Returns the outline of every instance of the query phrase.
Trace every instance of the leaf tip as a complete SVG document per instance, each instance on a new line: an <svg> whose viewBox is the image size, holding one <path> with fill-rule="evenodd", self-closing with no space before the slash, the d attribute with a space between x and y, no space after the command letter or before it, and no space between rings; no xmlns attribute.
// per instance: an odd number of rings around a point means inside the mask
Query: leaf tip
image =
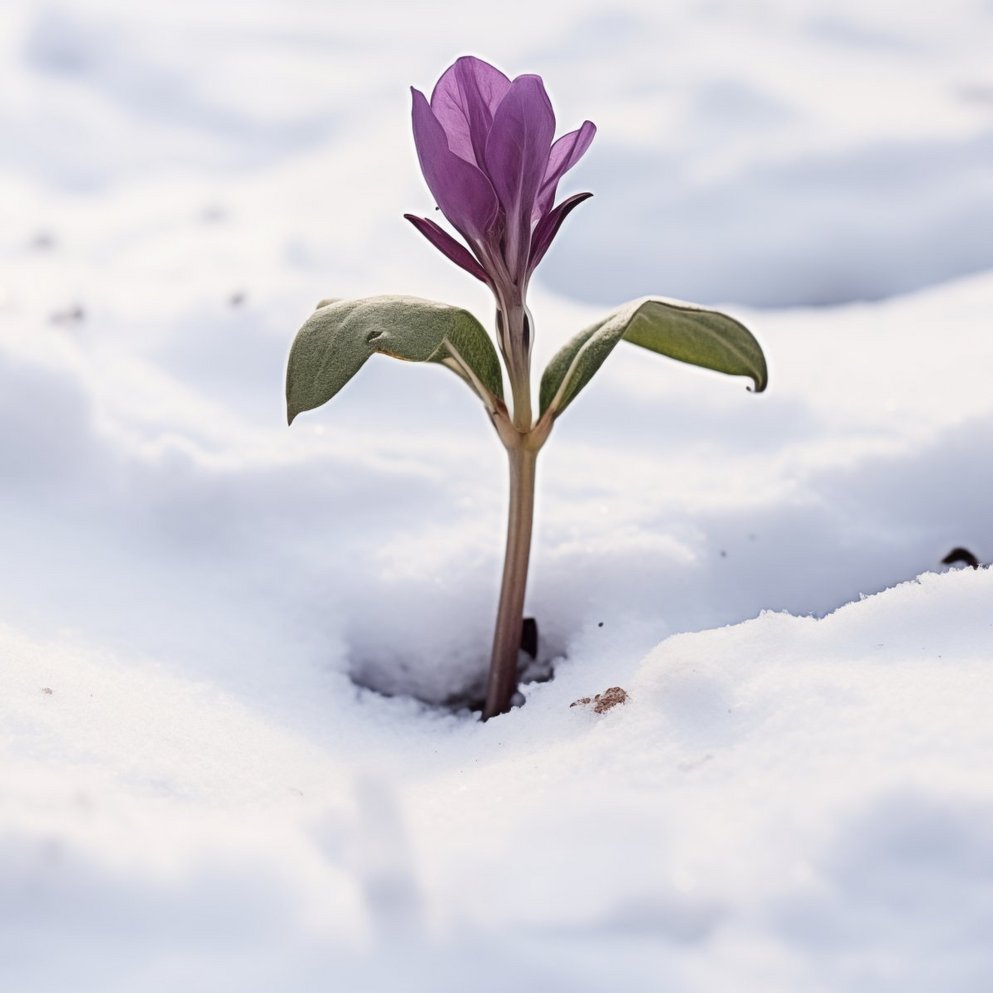
<svg viewBox="0 0 993 993"><path fill-rule="evenodd" d="M761 377L751 377L755 386L748 386L747 391L757 394L763 393L766 389L768 385L769 379L767 370L763 367Z"/></svg>

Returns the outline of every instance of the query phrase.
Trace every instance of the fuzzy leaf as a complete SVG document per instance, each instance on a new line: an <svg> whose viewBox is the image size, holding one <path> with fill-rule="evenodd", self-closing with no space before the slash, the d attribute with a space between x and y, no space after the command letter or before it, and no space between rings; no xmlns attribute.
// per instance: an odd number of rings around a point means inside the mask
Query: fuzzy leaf
<svg viewBox="0 0 993 993"><path fill-rule="evenodd" d="M541 413L554 403L555 416L561 413L589 381L619 341L623 339L673 359L732 375L748 376L753 380L756 393L766 389L768 375L764 355L757 341L741 323L724 314L685 303L649 298L631 302L603 320L579 332L550 361L542 377L539 395Z"/></svg>
<svg viewBox="0 0 993 993"><path fill-rule="evenodd" d="M410 361L442 363L457 372L490 407L493 397L502 399L502 378L499 360L490 337L472 314L460 308L409 296L379 296L352 300L337 300L318 307L296 335L288 361L286 388L288 424L301 412L316 408L334 397L375 352ZM483 388L481 394L473 379Z"/></svg>

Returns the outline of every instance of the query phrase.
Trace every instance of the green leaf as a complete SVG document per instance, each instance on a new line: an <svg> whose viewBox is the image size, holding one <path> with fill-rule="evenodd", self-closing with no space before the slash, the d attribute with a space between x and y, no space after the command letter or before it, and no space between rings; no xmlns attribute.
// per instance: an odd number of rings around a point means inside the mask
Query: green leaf
<svg viewBox="0 0 993 993"><path fill-rule="evenodd" d="M590 380L621 339L677 360L732 375L748 376L753 380L756 393L767 387L768 375L765 359L760 345L744 325L727 315L693 305L653 298L633 301L576 335L551 359L542 377L539 394L541 414L552 406L555 416L559 415Z"/></svg>
<svg viewBox="0 0 993 993"><path fill-rule="evenodd" d="M301 412L316 408L335 396L375 352L410 361L442 363L457 373L478 394L490 410L502 396L502 375L499 360L491 339L475 317L464 309L418 298L402 296L380 296L360 299L323 302L298 331L288 361L286 388L288 424Z"/></svg>

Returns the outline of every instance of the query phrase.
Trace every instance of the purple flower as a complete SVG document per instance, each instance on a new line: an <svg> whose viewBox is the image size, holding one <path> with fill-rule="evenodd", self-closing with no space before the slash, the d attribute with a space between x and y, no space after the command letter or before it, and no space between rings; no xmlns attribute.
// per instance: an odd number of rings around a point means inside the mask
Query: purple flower
<svg viewBox="0 0 993 993"><path fill-rule="evenodd" d="M512 81L496 68L475 57L461 57L445 72L436 85L429 103L424 94L413 88L413 134L422 172L440 210L467 243L468 249L430 219L406 214L407 219L451 260L492 287L501 304L522 303L530 275L548 248L569 211L593 194L583 192L554 203L559 180L582 157L597 131L591 121L554 141L555 116L539 75L520 75Z"/></svg>

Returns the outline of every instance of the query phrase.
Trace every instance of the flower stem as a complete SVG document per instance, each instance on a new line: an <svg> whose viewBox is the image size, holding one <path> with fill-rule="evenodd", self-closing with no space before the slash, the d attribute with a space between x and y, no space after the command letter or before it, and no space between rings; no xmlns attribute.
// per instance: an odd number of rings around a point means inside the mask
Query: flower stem
<svg viewBox="0 0 993 993"><path fill-rule="evenodd" d="M520 434L527 434L533 426L531 399L530 363L532 332L531 316L523 299L511 293L504 298L499 296L496 316L497 336L507 369L513 401L513 425Z"/></svg>
<svg viewBox="0 0 993 993"><path fill-rule="evenodd" d="M508 446L510 486L506 555L491 660L483 720L507 712L518 685L518 657L520 649L523 623L523 614L533 523L537 450L525 444Z"/></svg>

